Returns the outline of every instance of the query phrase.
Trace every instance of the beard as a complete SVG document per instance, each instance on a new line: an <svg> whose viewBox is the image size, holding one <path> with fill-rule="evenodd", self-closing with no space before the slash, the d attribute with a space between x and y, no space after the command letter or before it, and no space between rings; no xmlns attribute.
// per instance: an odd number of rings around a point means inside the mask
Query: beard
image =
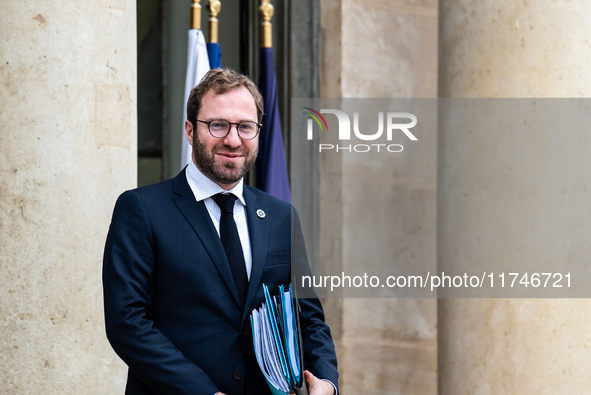
<svg viewBox="0 0 591 395"><path fill-rule="evenodd" d="M215 154L218 150L215 148L210 151L207 148L198 138L195 132L193 140L193 155L196 165L203 174L219 185L230 185L238 182L245 175L255 162L258 154L258 144L251 152L244 148L232 149L225 147L222 152L233 153L242 153L244 160L242 165L234 163L220 163L216 161Z"/></svg>

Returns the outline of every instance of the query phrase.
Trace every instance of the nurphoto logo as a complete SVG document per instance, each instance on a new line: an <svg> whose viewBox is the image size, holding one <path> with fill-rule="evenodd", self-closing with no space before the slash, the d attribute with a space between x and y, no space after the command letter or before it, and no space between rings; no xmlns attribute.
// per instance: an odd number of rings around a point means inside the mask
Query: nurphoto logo
<svg viewBox="0 0 591 395"><path fill-rule="evenodd" d="M392 144L393 137L400 133L404 135L411 141L418 141L417 137L409 130L417 125L417 118L414 114L405 112L378 112L374 115L377 117L377 131L361 130L359 112L353 112L353 124L351 128L351 119L349 115L342 110L334 109L320 109L320 112L309 107L302 107L306 112L302 112L310 117L307 122L307 140L314 140L314 128L319 129L321 133L329 133L328 123L322 114L334 114L338 123L338 137L339 141L344 143L352 141L352 134L357 140L370 141L374 143L350 144L319 144L319 152L328 151L343 152L368 152L372 151L379 152L401 152L405 148L400 144ZM385 143L379 143L378 140L384 140L383 135L385 129Z"/></svg>

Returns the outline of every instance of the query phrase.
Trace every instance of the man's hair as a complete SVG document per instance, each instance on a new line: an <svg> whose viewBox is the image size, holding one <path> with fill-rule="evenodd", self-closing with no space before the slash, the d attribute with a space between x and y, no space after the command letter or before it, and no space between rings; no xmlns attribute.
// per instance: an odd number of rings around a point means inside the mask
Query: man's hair
<svg viewBox="0 0 591 395"><path fill-rule="evenodd" d="M263 114L263 98L258 88L250 78L233 70L225 68L216 68L207 72L200 83L192 89L187 104L187 118L195 127L198 113L201 107L203 97L212 89L215 94L220 95L237 88L244 87L250 92L255 102L257 109L257 120L260 124Z"/></svg>

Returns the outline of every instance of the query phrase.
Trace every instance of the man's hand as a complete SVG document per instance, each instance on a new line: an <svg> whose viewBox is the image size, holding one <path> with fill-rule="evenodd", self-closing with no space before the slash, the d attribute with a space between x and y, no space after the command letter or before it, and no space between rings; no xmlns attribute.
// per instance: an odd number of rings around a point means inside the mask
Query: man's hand
<svg viewBox="0 0 591 395"><path fill-rule="evenodd" d="M334 387L330 382L316 378L312 373L305 369L304 373L305 379L308 385L309 395L334 395L335 391Z"/></svg>

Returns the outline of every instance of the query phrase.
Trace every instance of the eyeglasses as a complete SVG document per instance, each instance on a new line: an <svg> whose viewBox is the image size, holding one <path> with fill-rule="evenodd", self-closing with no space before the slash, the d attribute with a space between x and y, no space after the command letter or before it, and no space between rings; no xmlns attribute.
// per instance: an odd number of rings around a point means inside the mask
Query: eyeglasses
<svg viewBox="0 0 591 395"><path fill-rule="evenodd" d="M196 120L207 125L211 135L216 138L224 138L229 134L232 125L237 125L237 132L239 137L244 140L252 140L257 136L262 125L252 121L244 121L237 123L232 123L223 119L216 119L209 121Z"/></svg>

